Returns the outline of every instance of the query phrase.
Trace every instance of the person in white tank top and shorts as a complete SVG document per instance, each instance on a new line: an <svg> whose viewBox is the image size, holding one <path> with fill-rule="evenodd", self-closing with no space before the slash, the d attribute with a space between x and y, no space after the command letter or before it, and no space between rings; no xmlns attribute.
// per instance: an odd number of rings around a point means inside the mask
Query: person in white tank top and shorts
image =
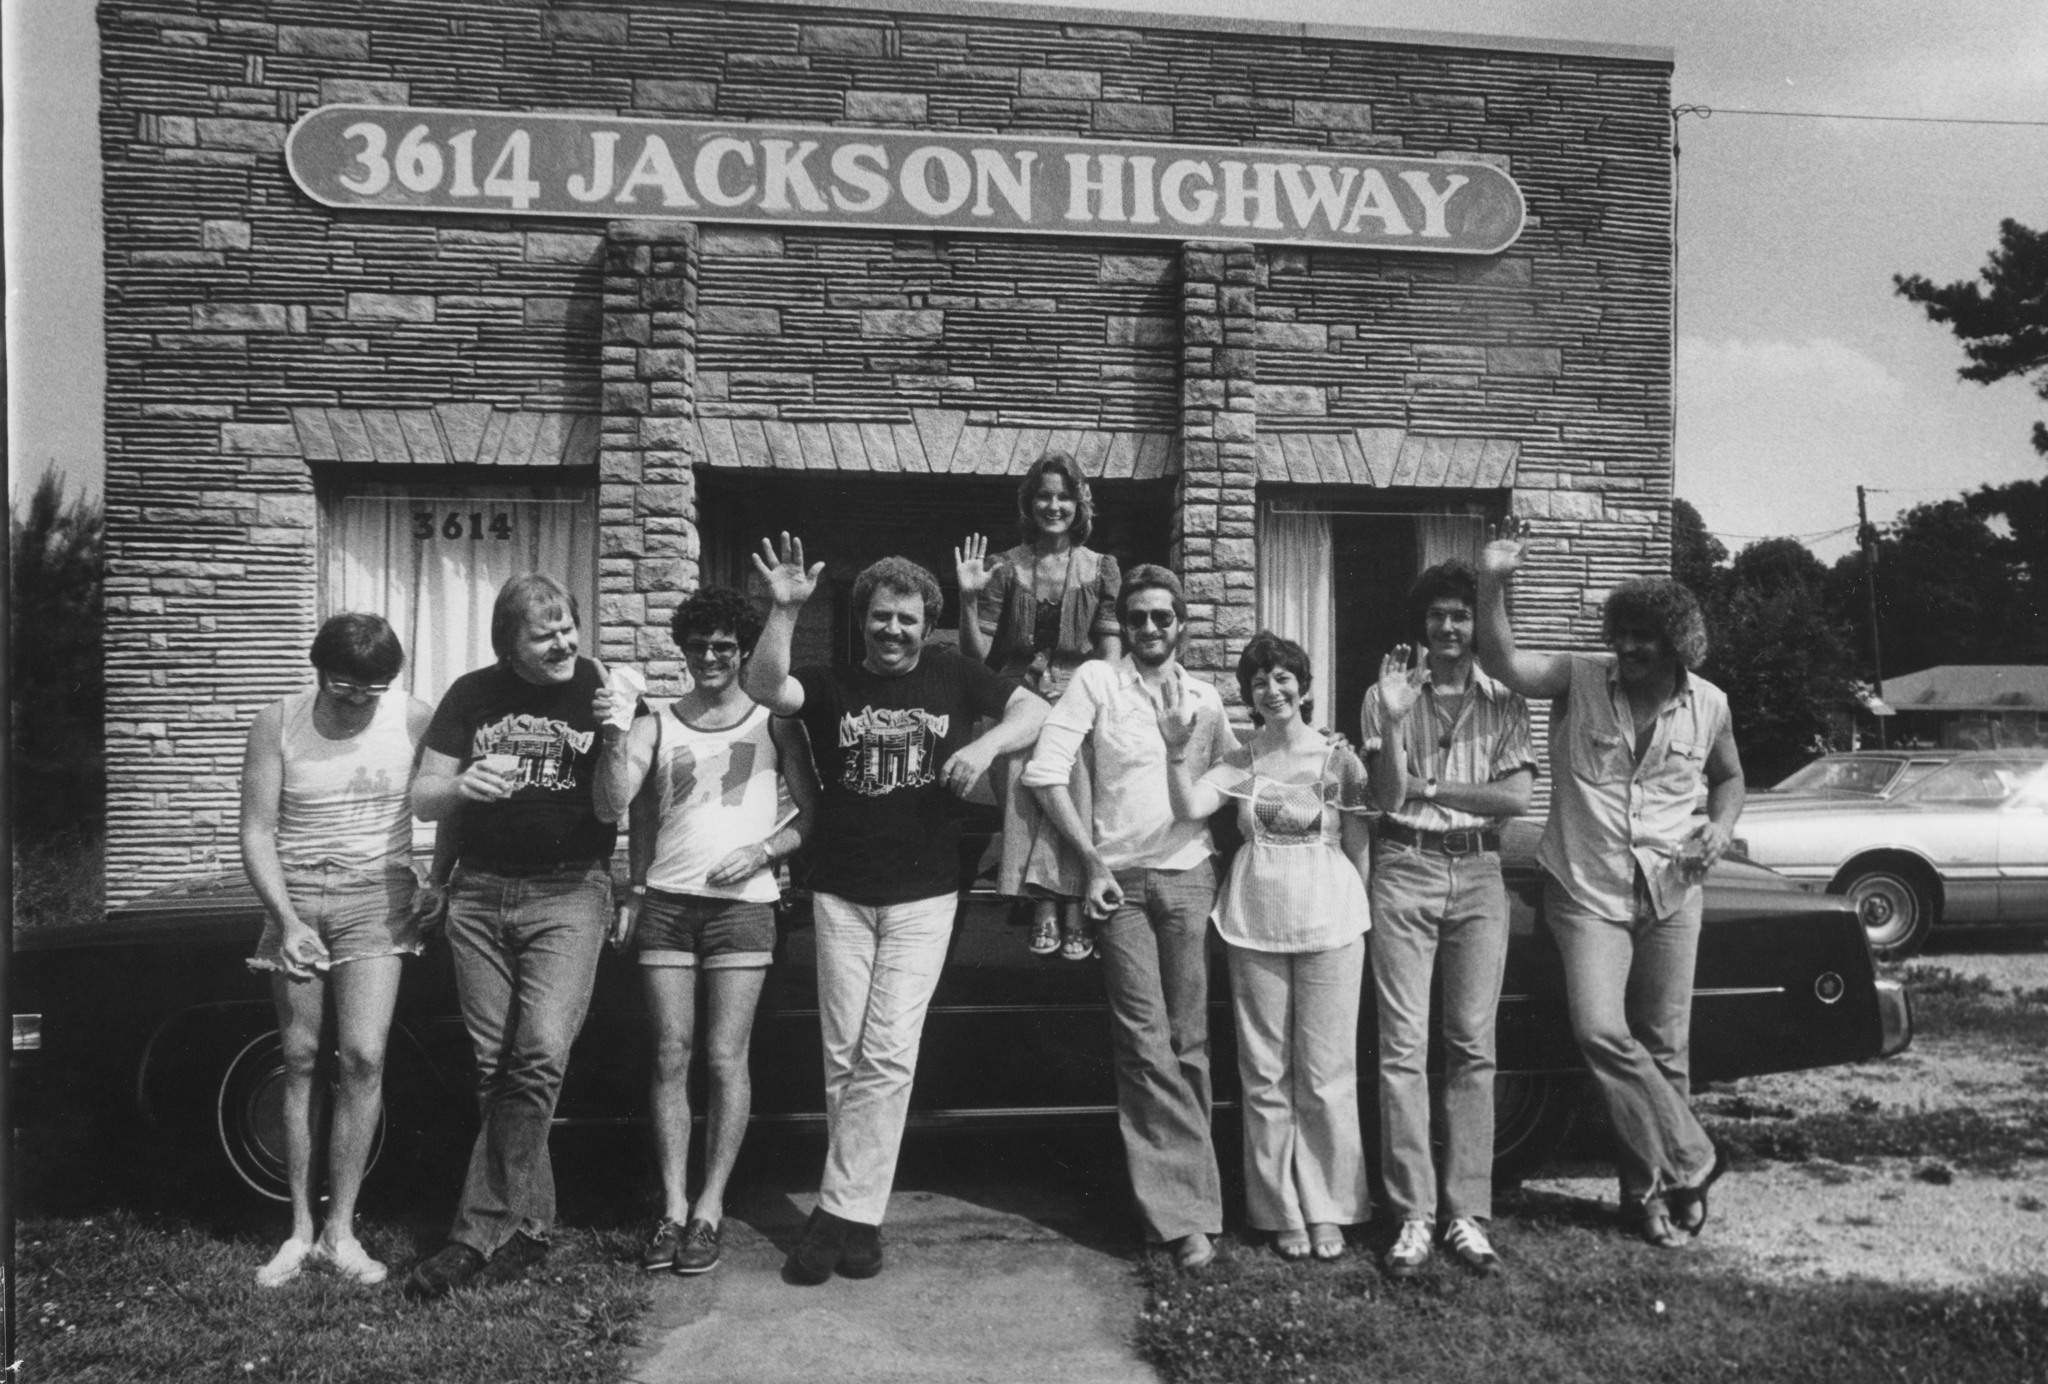
<svg viewBox="0 0 2048 1384"><path fill-rule="evenodd" d="M814 814L817 790L807 738L798 722L775 717L740 690L740 673L764 626L739 591L708 587L679 606L672 620L672 634L684 657L693 686L666 709L635 719L627 732L608 725L596 783L596 813L605 821L629 820L630 893L620 906L614 940L634 956L642 971L655 1044L649 1094L665 1205L640 1255L644 1270L704 1273L719 1263L724 1193L748 1123L751 1093L748 1065L752 1022L775 944L776 865L802 845ZM697 978L702 973L706 993L709 1100L704 1181L694 1202L687 1196L687 1157L691 1128L687 1081L695 1042Z"/></svg>
<svg viewBox="0 0 2048 1384"><path fill-rule="evenodd" d="M403 694L389 695L405 654L391 626L373 614L341 614L323 623L310 649L317 686L263 708L251 727L242 771L240 837L244 868L268 915L250 968L270 974L285 1066L284 1123L293 1234L255 1276L260 1287L279 1287L316 1263L364 1284L383 1282L387 1271L355 1239L353 1211L380 1113L385 1048L400 979L401 957L420 952L409 788L431 708ZM311 1186L314 1134L313 1090L324 1019L332 1004L339 1051L328 1160L328 1216L317 1238Z"/></svg>

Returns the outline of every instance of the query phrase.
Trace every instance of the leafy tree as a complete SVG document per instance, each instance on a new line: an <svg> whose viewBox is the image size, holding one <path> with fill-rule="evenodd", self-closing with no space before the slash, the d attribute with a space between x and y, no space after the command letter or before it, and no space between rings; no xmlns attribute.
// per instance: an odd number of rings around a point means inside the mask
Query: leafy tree
<svg viewBox="0 0 2048 1384"><path fill-rule="evenodd" d="M1826 601L1828 569L1795 539L1781 538L1752 543L1737 555L1727 570L1714 572L1715 597L1706 604L1712 644L1705 674L1728 694L1746 774L1758 783L1773 783L1821 750L1846 742L1855 687L1852 644Z"/></svg>
<svg viewBox="0 0 2048 1384"><path fill-rule="evenodd" d="M1971 363L1958 371L1962 378L1986 384L2011 377L2030 378L2037 395L2048 400L2048 232L2036 232L2014 219L2001 221L2000 242L1977 279L1937 285L1920 275L1894 275L1896 293L1922 306L1930 320L1948 326L1962 342ZM2048 424L2036 421L2031 437L2036 450L2048 457Z"/></svg>
<svg viewBox="0 0 2048 1384"><path fill-rule="evenodd" d="M12 562L10 671L13 724L12 820L18 839L33 840L81 830L96 831L104 816L103 714L105 705L101 637L104 519L101 507L86 496L68 498L55 473L48 473L20 514L9 501Z"/></svg>
<svg viewBox="0 0 2048 1384"><path fill-rule="evenodd" d="M1720 570L1729 557L1727 548L1706 527L1697 509L1684 499L1674 497L1672 504L1672 527L1673 577L1691 589L1704 606L1710 601L1723 574Z"/></svg>

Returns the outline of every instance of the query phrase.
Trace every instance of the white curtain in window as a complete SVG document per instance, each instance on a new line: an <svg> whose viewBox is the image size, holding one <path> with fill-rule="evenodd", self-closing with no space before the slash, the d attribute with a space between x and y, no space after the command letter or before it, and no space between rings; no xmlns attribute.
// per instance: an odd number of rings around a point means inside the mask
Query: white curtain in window
<svg viewBox="0 0 2048 1384"><path fill-rule="evenodd" d="M408 660L400 681L415 697L434 705L455 677L496 660L490 642L490 616L496 593L507 578L538 571L560 580L580 604L584 652L594 651L595 514L588 498L535 498L516 489L407 495L395 487L383 494L347 494L328 506L326 615L350 611L377 613L390 622L404 644Z"/></svg>
<svg viewBox="0 0 2048 1384"><path fill-rule="evenodd" d="M1279 507L1261 506L1258 545L1258 618L1261 626L1300 644L1308 653L1319 693L1318 724L1330 725L1329 699L1335 674L1334 598L1334 565L1331 520L1327 514L1311 512L1315 502L1289 500Z"/></svg>
<svg viewBox="0 0 2048 1384"><path fill-rule="evenodd" d="M1460 559L1476 567L1485 541L1485 521L1474 516L1425 514L1417 517L1418 572L1452 559Z"/></svg>

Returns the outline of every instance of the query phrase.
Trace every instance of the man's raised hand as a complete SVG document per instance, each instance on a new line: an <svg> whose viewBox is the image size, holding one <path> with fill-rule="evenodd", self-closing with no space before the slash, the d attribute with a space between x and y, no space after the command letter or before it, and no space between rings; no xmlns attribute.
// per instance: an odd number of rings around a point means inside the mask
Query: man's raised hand
<svg viewBox="0 0 2048 1384"><path fill-rule="evenodd" d="M1389 721L1396 722L1403 720L1413 709L1429 679L1428 668L1415 663L1416 649L1403 643L1382 658L1377 685Z"/></svg>
<svg viewBox="0 0 2048 1384"><path fill-rule="evenodd" d="M805 568L802 542L785 531L780 534L779 549L764 538L761 544L761 553L753 555L753 563L769 588L773 603L780 608L800 608L813 593L825 565L822 561Z"/></svg>
<svg viewBox="0 0 2048 1384"><path fill-rule="evenodd" d="M1504 580L1514 575L1524 561L1528 537L1528 526L1515 516L1509 516L1495 526L1492 540L1481 551L1481 570L1488 575Z"/></svg>

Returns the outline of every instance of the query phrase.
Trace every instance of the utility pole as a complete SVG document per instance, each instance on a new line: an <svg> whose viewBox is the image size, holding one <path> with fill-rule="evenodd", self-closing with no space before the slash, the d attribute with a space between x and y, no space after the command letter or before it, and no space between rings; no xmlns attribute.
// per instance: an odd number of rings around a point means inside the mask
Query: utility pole
<svg viewBox="0 0 2048 1384"><path fill-rule="evenodd" d="M1859 518L1858 539L1863 552L1869 627L1873 658L1873 682L1875 699L1881 704L1883 700L1882 660L1879 632L1876 576L1877 564L1877 535L1875 527L1868 520L1865 486L1857 485L1857 494ZM1877 719L1880 748L1886 746L1885 718L1880 714Z"/></svg>

